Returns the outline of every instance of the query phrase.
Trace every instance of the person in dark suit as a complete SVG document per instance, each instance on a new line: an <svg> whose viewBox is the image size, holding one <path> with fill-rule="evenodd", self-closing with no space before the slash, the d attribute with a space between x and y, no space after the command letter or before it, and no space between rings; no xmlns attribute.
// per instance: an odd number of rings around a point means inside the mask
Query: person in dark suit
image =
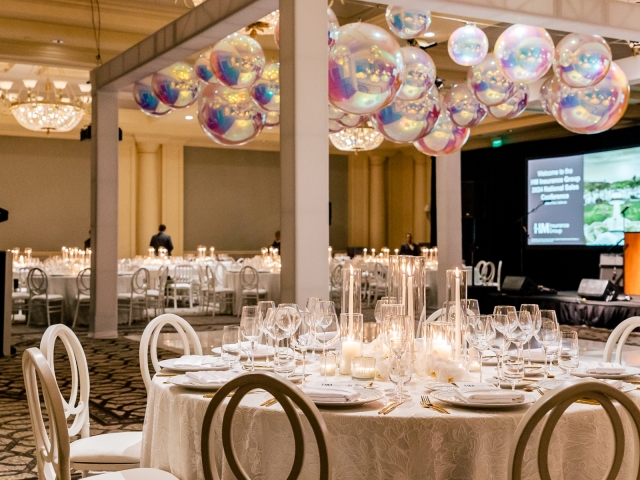
<svg viewBox="0 0 640 480"><path fill-rule="evenodd" d="M275 239L271 246L272 248L277 249L278 249L278 253L281 253L280 246L281 245L280 238L280 231L276 231L275 234Z"/></svg>
<svg viewBox="0 0 640 480"><path fill-rule="evenodd" d="M158 227L159 233L151 237L150 246L154 248L156 256L158 255L158 249L161 247L165 247L168 252L169 257L173 249L172 241L170 235L165 233L166 227L163 223Z"/></svg>
<svg viewBox="0 0 640 480"><path fill-rule="evenodd" d="M85 250L91 248L91 230L89 230L89 238L84 241L84 248Z"/></svg>
<svg viewBox="0 0 640 480"><path fill-rule="evenodd" d="M412 238L412 234L408 233L406 236L406 243L402 244L400 248L399 255L417 256L421 255L420 254L420 250L417 245L413 243Z"/></svg>

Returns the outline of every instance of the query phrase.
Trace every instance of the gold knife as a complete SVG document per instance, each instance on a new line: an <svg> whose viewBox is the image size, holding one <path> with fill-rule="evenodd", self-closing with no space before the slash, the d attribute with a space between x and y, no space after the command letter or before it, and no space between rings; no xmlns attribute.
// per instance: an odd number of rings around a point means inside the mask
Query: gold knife
<svg viewBox="0 0 640 480"><path fill-rule="evenodd" d="M397 402L394 401L389 401L384 407L378 411L378 414L384 414L386 410L392 406Z"/></svg>
<svg viewBox="0 0 640 480"><path fill-rule="evenodd" d="M391 412L397 408L399 406L405 402L405 400L403 400L399 402L395 402L395 404L391 406L386 410L382 413L385 415Z"/></svg>

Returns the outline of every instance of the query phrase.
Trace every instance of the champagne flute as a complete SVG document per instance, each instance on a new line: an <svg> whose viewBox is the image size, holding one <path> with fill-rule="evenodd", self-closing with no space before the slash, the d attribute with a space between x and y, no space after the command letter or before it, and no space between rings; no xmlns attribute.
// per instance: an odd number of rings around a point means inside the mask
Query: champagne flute
<svg viewBox="0 0 640 480"><path fill-rule="evenodd" d="M574 369L578 368L579 364L579 344L577 331L560 331L558 349L558 362L560 367L566 371L569 377Z"/></svg>
<svg viewBox="0 0 640 480"><path fill-rule="evenodd" d="M551 310L540 310L541 321L540 322L540 327L538 331L535 335L536 340L541 344L544 360L544 376L546 380L548 378L547 365L547 353L548 347L557 344L559 336L559 328L555 311Z"/></svg>
<svg viewBox="0 0 640 480"><path fill-rule="evenodd" d="M479 380L482 384L483 379L482 372L482 353L491 346L496 334L493 324L493 316L489 315L470 315L465 330L465 336L469 344L479 352L480 361Z"/></svg>
<svg viewBox="0 0 640 480"><path fill-rule="evenodd" d="M311 314L307 312L302 312L300 315L301 320L295 329L292 329L291 334L292 347L296 348L301 351L303 357L302 366L302 373L303 377L302 381L301 388L306 388L305 372L307 348L315 344L316 336L316 323Z"/></svg>
<svg viewBox="0 0 640 480"><path fill-rule="evenodd" d="M413 322L410 316L406 315L395 315L391 314L383 317L382 324L382 333L383 341L390 351L390 370L392 365L392 355L395 355L395 365L398 370L395 376L396 380L393 396L396 401L400 401L410 397L402 392L403 384L410 379L410 373L409 378L405 380L407 371L402 366L402 355L409 349L413 336ZM404 308L401 304L396 306L400 308Z"/></svg>
<svg viewBox="0 0 640 480"><path fill-rule="evenodd" d="M233 326L224 326L223 329L221 352L221 358L228 364L229 368L233 368L233 366L240 358L242 352L240 342L240 327L235 325Z"/></svg>
<svg viewBox="0 0 640 480"><path fill-rule="evenodd" d="M254 371L255 367L255 362L254 353L258 339L259 339L261 332L259 325L260 314L258 306L244 306L242 310L240 325L240 331L243 337L244 338L249 341L250 346L249 350L250 356L250 371Z"/></svg>
<svg viewBox="0 0 640 480"><path fill-rule="evenodd" d="M258 301L259 316L259 327L262 333L265 337L265 342L267 346L266 363L268 366L269 362L269 340L273 338L269 330L272 326L273 320L273 315L275 311L275 302L271 301Z"/></svg>
<svg viewBox="0 0 640 480"><path fill-rule="evenodd" d="M540 318L540 310L538 304L521 304L520 308L520 312L529 312L533 323L531 333L539 328ZM527 343L528 359L528 365L531 366L531 343L530 341L533 336L531 334Z"/></svg>

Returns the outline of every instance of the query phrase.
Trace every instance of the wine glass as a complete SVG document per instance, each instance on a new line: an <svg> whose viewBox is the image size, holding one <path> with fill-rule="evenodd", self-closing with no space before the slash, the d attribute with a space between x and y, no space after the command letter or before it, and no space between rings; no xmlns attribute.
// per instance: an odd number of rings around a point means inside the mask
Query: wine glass
<svg viewBox="0 0 640 480"><path fill-rule="evenodd" d="M477 299L467 299L466 301L466 305L467 313L469 314L480 315L479 303Z"/></svg>
<svg viewBox="0 0 640 480"><path fill-rule="evenodd" d="M316 326L322 329L322 334L316 332L316 340L322 344L323 348L323 359L326 355L326 351L327 347L334 345L340 337L340 331L337 316L335 309L335 305L333 301L322 301L317 304ZM326 381L327 372L325 368L325 383Z"/></svg>
<svg viewBox="0 0 640 480"><path fill-rule="evenodd" d="M306 304L306 310L311 316L306 319L316 322L314 317L317 312L318 303L322 301L320 297L308 297ZM316 347L317 346L313 345L312 352L309 359L315 360L317 358L316 353Z"/></svg>
<svg viewBox="0 0 640 480"><path fill-rule="evenodd" d="M489 347L496 355L496 378L500 379L502 378L501 365L501 361L505 351L505 348L509 345L509 341L505 338L504 334L495 327L495 323L493 323L495 334L495 336L491 343Z"/></svg>
<svg viewBox="0 0 640 480"><path fill-rule="evenodd" d="M228 364L229 368L232 368L235 363L240 359L242 352L240 342L240 327L235 325L233 326L224 326L223 329L221 352L221 359Z"/></svg>
<svg viewBox="0 0 640 480"><path fill-rule="evenodd" d="M292 346L301 351L303 357L302 364L302 374L303 376L301 388L306 388L305 374L306 358L307 349L311 346L315 344L316 336L316 323L313 317L313 314L306 312L301 312L300 316L301 320L298 324L296 328L291 330L291 336Z"/></svg>
<svg viewBox="0 0 640 480"><path fill-rule="evenodd" d="M381 312L381 306L387 304L397 304L397 297L382 297L377 301L374 312L374 317L377 323L379 323L382 321Z"/></svg>
<svg viewBox="0 0 640 480"><path fill-rule="evenodd" d="M525 372L525 366L522 352L522 348L517 348L515 355L507 355L503 362L503 376L511 385L513 391L515 391L515 387L517 383L523 380Z"/></svg>
<svg viewBox="0 0 640 480"><path fill-rule="evenodd" d="M483 379L482 374L482 353L491 346L496 334L493 324L493 315L469 315L469 320L466 325L465 332L465 336L470 345L479 352L480 360L479 380L482 384Z"/></svg>
<svg viewBox="0 0 640 480"><path fill-rule="evenodd" d="M394 391L395 395L391 399L399 402L409 398L409 395L403 394L403 385L411 379L411 369L410 352L408 352L408 340L391 340L391 351L401 350L403 353L399 356L395 355L389 356L389 378L394 384L395 389Z"/></svg>
<svg viewBox="0 0 640 480"><path fill-rule="evenodd" d="M274 319L274 334L276 345L276 357L277 361L274 361L274 372L285 377L289 377L293 372L295 368L295 356L292 355L286 341L290 338L291 331L296 328L300 320L300 311L297 304L279 304L275 312ZM285 343L285 347L280 347L281 342Z"/></svg>
<svg viewBox="0 0 640 480"><path fill-rule="evenodd" d="M249 351L250 355L249 371L254 371L255 367L254 350L255 352L256 345L261 333L260 324L260 312L258 306L243 306L242 311L240 325L240 331L244 339L248 340L250 345Z"/></svg>
<svg viewBox="0 0 640 480"><path fill-rule="evenodd" d="M402 355L409 349L413 336L413 322L410 316L398 314L390 314L383 317L382 324L382 335L383 341L390 351L389 360L390 370L392 365L391 356L395 356L396 363L395 364L398 370L395 376L396 380L393 396L398 402L410 397L402 392L403 384L411 377L409 372L409 378L405 380L407 375L402 365ZM399 308L403 308L403 305L395 305Z"/></svg>
<svg viewBox="0 0 640 480"><path fill-rule="evenodd" d="M544 376L546 380L548 378L547 365L547 348L558 343L559 335L559 328L556 316L555 311L551 310L540 310L540 314L541 318L540 323L540 327L538 331L535 335L536 340L541 344L544 361Z"/></svg>
<svg viewBox="0 0 640 480"><path fill-rule="evenodd" d="M566 371L569 377L574 369L578 368L579 364L579 345L577 332L573 331L560 331L558 349L558 362L560 367Z"/></svg>
<svg viewBox="0 0 640 480"><path fill-rule="evenodd" d="M533 336L533 331L539 329L540 314L540 310L538 304L521 304L520 308L520 312L529 312L532 320L532 330L531 334L527 343L528 359L528 365L531 366L531 343L530 341Z"/></svg>
<svg viewBox="0 0 640 480"><path fill-rule="evenodd" d="M273 339L272 332L269 332L273 325L273 317L275 310L275 302L271 301L258 301L259 317L259 327L265 338L265 342L267 346L266 363L268 366L269 362L269 340Z"/></svg>

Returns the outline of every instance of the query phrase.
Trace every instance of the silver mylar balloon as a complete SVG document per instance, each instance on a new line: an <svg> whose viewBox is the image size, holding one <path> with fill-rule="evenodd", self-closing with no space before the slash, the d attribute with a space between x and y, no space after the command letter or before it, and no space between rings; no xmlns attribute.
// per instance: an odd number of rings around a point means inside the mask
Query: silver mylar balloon
<svg viewBox="0 0 640 480"><path fill-rule="evenodd" d="M385 17L390 30L397 36L404 39L408 39L415 38L424 34L430 26L431 20L431 16L429 11L425 9L413 7L399 7L390 5L387 8Z"/></svg>
<svg viewBox="0 0 640 480"><path fill-rule="evenodd" d="M211 67L216 77L222 84L231 88L242 89L251 87L260 77L266 62L263 50L257 41L248 36L234 33L219 41L213 48L210 55Z"/></svg>
<svg viewBox="0 0 640 480"><path fill-rule="evenodd" d="M136 82L133 87L133 99L140 108L142 112L150 116L157 117L163 116L173 111L168 106L161 102L154 94L151 86L142 82Z"/></svg>
<svg viewBox="0 0 640 480"><path fill-rule="evenodd" d="M396 98L390 105L371 115L371 120L375 129L388 140L398 143L409 143L420 139L432 130L437 121L440 114L440 101L437 89L432 89L421 99L408 101Z"/></svg>
<svg viewBox="0 0 640 480"><path fill-rule="evenodd" d="M199 101L198 108L198 118L201 126L206 134L216 142L226 146L242 145L254 139L261 131L264 125L265 115L261 109L252 99L248 90L233 89L217 84L206 86Z"/></svg>
<svg viewBox="0 0 640 480"><path fill-rule="evenodd" d="M477 99L482 103L488 106L501 104L508 100L515 91L515 84L506 77L498 67L493 53L490 53L478 64L471 67L468 72L467 82Z"/></svg>
<svg viewBox="0 0 640 480"><path fill-rule="evenodd" d="M401 49L391 34L379 27L366 23L347 24L340 28L339 38L329 54L329 100L332 105L348 113L357 114L370 114L389 104L393 99L401 85L404 63Z"/></svg>
<svg viewBox="0 0 640 480"><path fill-rule="evenodd" d="M572 33L563 38L558 44L555 51L554 72L560 81L571 87L581 88L595 85L605 77L609 70L612 60L612 52L606 41L598 35L592 35Z"/></svg>
<svg viewBox="0 0 640 480"><path fill-rule="evenodd" d="M154 74L151 81L154 94L161 102L170 107L178 109L187 107L193 104L197 100L201 83L194 70L189 64L182 62L178 62Z"/></svg>
<svg viewBox="0 0 640 480"><path fill-rule="evenodd" d="M344 117L346 113L334 107L330 104L328 106L328 115L330 120L339 120Z"/></svg>
<svg viewBox="0 0 640 480"><path fill-rule="evenodd" d="M496 106L491 106L487 107L492 116L499 119L513 119L520 115L526 108L529 95L529 87L525 84L520 84L512 97L504 103Z"/></svg>
<svg viewBox="0 0 640 480"><path fill-rule="evenodd" d="M448 40L448 51L451 58L454 62L460 65L467 66L475 65L484 59L488 51L488 39L484 31L473 25L466 25L455 30Z"/></svg>
<svg viewBox="0 0 640 480"><path fill-rule="evenodd" d="M203 81L207 83L217 83L217 79L214 74L210 64L210 60L211 48L204 53L200 55L194 64L194 69L197 76Z"/></svg>
<svg viewBox="0 0 640 480"><path fill-rule="evenodd" d="M464 84L458 84L453 87L445 97L445 107L448 111L453 122L460 127L469 128L477 125L487 116L487 107L478 100L468 86Z"/></svg>
<svg viewBox="0 0 640 480"><path fill-rule="evenodd" d="M494 48L494 53L498 66L510 81L523 83L531 83L543 77L552 65L555 51L552 38L544 28L520 24L515 24L506 29L498 38Z"/></svg>
<svg viewBox="0 0 640 480"><path fill-rule="evenodd" d="M329 133L337 133L343 130L345 127L342 125L336 120L329 119Z"/></svg>
<svg viewBox="0 0 640 480"><path fill-rule="evenodd" d="M331 47L335 44L339 36L339 32L340 26L339 22L335 14L331 8L327 8L328 26L328 46Z"/></svg>
<svg viewBox="0 0 640 480"><path fill-rule="evenodd" d="M261 106L265 111L280 112L280 96L279 73L279 63L273 63L266 66L263 71L260 78L250 89L251 95L256 103Z"/></svg>
<svg viewBox="0 0 640 480"><path fill-rule="evenodd" d="M555 84L559 80L555 77L549 77L543 84L540 88L540 95L539 93L541 107L546 114L553 117L554 116L553 109L555 102L554 92Z"/></svg>
<svg viewBox="0 0 640 480"><path fill-rule="evenodd" d="M451 117L446 109L442 108L440 115L433 129L424 137L414 142L414 146L420 151L425 154L435 156L452 153L461 149L469 138L470 133L470 129L460 127L451 121Z"/></svg>
<svg viewBox="0 0 640 480"><path fill-rule="evenodd" d="M424 97L435 82L436 74L436 68L435 64L429 55L419 48L413 47L403 47L402 52L405 66L402 81L402 85L396 96L403 100L416 100Z"/></svg>
<svg viewBox="0 0 640 480"><path fill-rule="evenodd" d="M264 128L274 128L280 125L280 116L279 112L269 111L263 111L264 115Z"/></svg>
<svg viewBox="0 0 640 480"><path fill-rule="evenodd" d="M369 118L369 115L360 115L350 114L346 113L338 121L343 127L352 128L359 126L366 122Z"/></svg>

